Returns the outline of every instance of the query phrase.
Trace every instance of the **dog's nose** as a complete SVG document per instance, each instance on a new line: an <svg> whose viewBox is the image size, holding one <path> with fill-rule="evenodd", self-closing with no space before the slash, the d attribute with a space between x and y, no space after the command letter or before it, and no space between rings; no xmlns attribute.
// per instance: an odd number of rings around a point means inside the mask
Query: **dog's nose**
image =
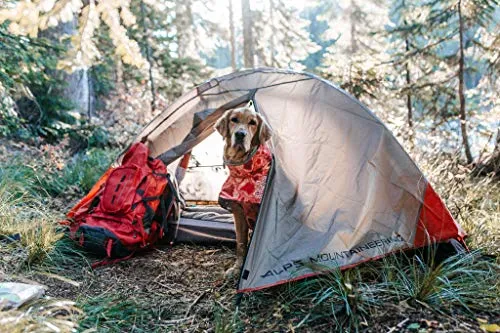
<svg viewBox="0 0 500 333"><path fill-rule="evenodd" d="M243 140L245 138L246 134L244 131L239 131L235 132L235 138L238 140Z"/></svg>

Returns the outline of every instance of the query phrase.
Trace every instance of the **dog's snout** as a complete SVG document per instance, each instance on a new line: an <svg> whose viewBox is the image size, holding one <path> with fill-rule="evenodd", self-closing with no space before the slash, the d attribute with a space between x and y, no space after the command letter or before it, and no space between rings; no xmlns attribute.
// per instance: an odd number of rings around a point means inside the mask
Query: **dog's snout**
<svg viewBox="0 0 500 333"><path fill-rule="evenodd" d="M235 138L238 140L243 140L245 138L246 134L246 132L241 130L240 130L236 132L235 133Z"/></svg>

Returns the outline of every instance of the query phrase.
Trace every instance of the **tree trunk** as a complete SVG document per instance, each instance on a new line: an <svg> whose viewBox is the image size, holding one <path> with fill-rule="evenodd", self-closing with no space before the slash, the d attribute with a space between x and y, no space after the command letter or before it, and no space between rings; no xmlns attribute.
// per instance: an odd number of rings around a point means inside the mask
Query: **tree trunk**
<svg viewBox="0 0 500 333"><path fill-rule="evenodd" d="M464 84L464 44L463 40L464 30L464 24L462 16L461 7L461 0L459 0L458 3L459 27L460 50L459 63L459 69L458 73L459 79L459 86L458 90L460 105L460 123L461 127L462 143L464 147L466 157L469 164L473 163L473 158L471 153L469 141L467 133L467 121L465 105Z"/></svg>
<svg viewBox="0 0 500 333"><path fill-rule="evenodd" d="M191 7L191 0L176 0L175 10L176 16L174 21L176 28L176 32L178 51L177 49L178 57L181 58L188 57L191 50L192 52L192 46L193 42L192 37L189 32L192 30L193 21Z"/></svg>
<svg viewBox="0 0 500 333"><path fill-rule="evenodd" d="M244 66L247 68L254 68L254 43L252 31L252 13L251 13L249 0L241 0L242 9L243 27L244 49Z"/></svg>
<svg viewBox="0 0 500 333"><path fill-rule="evenodd" d="M233 0L228 0L229 4L229 20L230 34L230 38L231 66L234 72L235 71L237 67L236 62L236 49L235 32L234 19L233 6L232 4Z"/></svg>
<svg viewBox="0 0 500 333"><path fill-rule="evenodd" d="M274 38L276 34L276 28L274 24L274 13L275 9L274 4L274 0L269 0L270 4L270 10L269 15L270 13L270 18L271 32L272 30L270 41L270 51L271 55L270 59L271 63L271 67L273 67L276 65L275 54L275 42Z"/></svg>
<svg viewBox="0 0 500 333"><path fill-rule="evenodd" d="M93 83L92 66L87 72L87 92L88 90L87 99L87 114L89 125L92 121L93 107L94 106L93 101L94 90L93 87Z"/></svg>
<svg viewBox="0 0 500 333"><path fill-rule="evenodd" d="M409 138L411 143L413 144L413 136L414 138L413 129L413 122L412 103L412 99L410 87L411 83L411 75L409 66L409 62L407 59L405 66L406 75L407 95L407 117L410 134ZM405 42L406 52L408 53L410 49L409 45L409 41L406 37Z"/></svg>
<svg viewBox="0 0 500 333"><path fill-rule="evenodd" d="M152 70L153 66L151 54L151 50L149 40L149 36L146 24L146 16L144 2L141 0L140 3L141 23L143 30L143 38L145 46L147 60L149 65L149 74L150 88L152 96L151 101L151 111L154 115L156 108L156 103L155 88L153 74Z"/></svg>
<svg viewBox="0 0 500 333"><path fill-rule="evenodd" d="M349 15L350 29L351 38L350 43L350 53L353 57L356 52L358 48L357 44L356 35L357 35L356 30L356 16L358 8L354 0L350 0L350 11ZM347 90L356 97L359 97L354 94L353 73L353 69L354 65L352 60L350 60L349 63L348 89Z"/></svg>
<svg viewBox="0 0 500 333"><path fill-rule="evenodd" d="M412 101L412 97L410 88L411 82L411 75L409 65L409 59L406 60L405 67L406 75L407 97L407 118L410 135L409 136L410 143L413 144L413 135L414 137L413 128L413 122ZM409 54L410 49L410 45L408 36L406 36L405 41L405 48L406 54ZM406 5L404 0L402 2L402 7L405 9ZM408 21L404 20L404 24L406 25Z"/></svg>
<svg viewBox="0 0 500 333"><path fill-rule="evenodd" d="M93 102L94 98L91 94L91 85L89 85L88 71L86 69L82 69L69 73L65 71L59 70L50 71L49 75L61 79L67 84L62 87L56 87L53 92L53 95L58 96L70 102L73 106L75 111L82 115L84 117L90 117L93 112ZM65 35L72 35L77 33L77 20L75 19L66 23L60 23L55 27L40 32L40 37L44 37L50 40L58 42L61 37Z"/></svg>
<svg viewBox="0 0 500 333"><path fill-rule="evenodd" d="M358 7L354 0L351 0L350 22L351 44L350 50L352 55L356 53L358 48L357 44L356 35L356 16L358 9Z"/></svg>

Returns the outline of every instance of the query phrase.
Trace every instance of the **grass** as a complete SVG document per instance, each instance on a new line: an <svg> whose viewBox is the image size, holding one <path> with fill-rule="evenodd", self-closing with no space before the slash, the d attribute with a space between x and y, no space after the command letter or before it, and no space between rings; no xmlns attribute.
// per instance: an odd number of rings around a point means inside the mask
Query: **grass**
<svg viewBox="0 0 500 333"><path fill-rule="evenodd" d="M151 332L158 328L150 325L156 321L155 314L151 309L145 308L140 304L129 298L118 295L102 296L85 299L78 303L85 314L79 325L79 330L90 330L94 329L100 332L122 332L126 331L141 332Z"/></svg>
<svg viewBox="0 0 500 333"><path fill-rule="evenodd" d="M455 310L459 308L471 314L475 311L500 311L498 296L500 289L499 275L500 267L494 263L485 260L479 250L468 253L455 255L448 258L436 265L429 264L419 255L401 261L398 256L386 257L381 270L382 284L387 286L387 291L397 301L405 300L422 302L436 309L443 310Z"/></svg>
<svg viewBox="0 0 500 333"><path fill-rule="evenodd" d="M360 279L352 277L360 271L357 269L343 273L338 270L333 270L325 271L321 277L300 282L291 287L290 293L289 308L297 304L304 306L310 309L305 311L305 315L296 328L298 328L304 324L320 320L325 320L332 323L336 327L347 329L357 328L363 323L367 322L368 317L377 303L378 297L372 292L376 289L370 288ZM321 271L321 266L315 269Z"/></svg>
<svg viewBox="0 0 500 333"><path fill-rule="evenodd" d="M79 188L84 193L88 192L95 183L114 161L115 158L119 152L118 150L108 150L96 149L94 148L74 156L62 171L62 175L55 184L53 192L56 195L62 192L70 186Z"/></svg>
<svg viewBox="0 0 500 333"><path fill-rule="evenodd" d="M368 326L374 316L389 305L406 303L415 306L423 306L446 315L452 315L459 313L473 317L477 313L500 313L500 301L498 297L500 293L500 267L492 262L485 261L478 250L469 253L452 256L437 265L427 262L422 255L408 256L404 253L387 257L380 261L364 264L344 272L337 270L323 270L319 265L314 268L324 273L320 276L291 284L288 291L280 293L283 298L281 309L285 309L286 314L280 316L291 318L298 317L293 328L320 326L324 324L346 331L358 331Z"/></svg>
<svg viewBox="0 0 500 333"><path fill-rule="evenodd" d="M77 304L82 312L74 309L62 313L71 314L65 319L73 323L78 319L80 331L96 329L100 332L132 331L137 332L168 331L180 326L187 329L198 319L215 332L256 331L316 331L327 330L362 331L374 323L392 306L402 309L419 307L444 316L452 317L458 314L471 318L488 314L499 315L500 271L498 264L500 256L500 236L498 224L500 220L500 182L488 177L477 178L470 176L470 170L461 166L452 159L429 159L420 163L431 182L468 235L467 244L473 251L469 254L451 257L440 263L429 262L424 255L402 254L359 266L346 272L330 271L318 277L246 295L238 308L230 302L234 290L230 284L218 291L211 291L208 296L209 313L197 314L191 311L181 324L172 319L168 296L163 300L165 306L150 303L148 299L108 291L101 293L79 294ZM0 240L0 274L22 274L31 270L49 272L71 277L79 272L90 272L86 255L76 248L62 233L57 224L66 209L54 203L61 199L68 202L79 197L90 188L114 158L115 152L94 149L69 159L56 156L26 159L16 158L0 163L0 235L20 235L20 241L7 242ZM27 326L41 324L45 315L52 324L51 314L32 305L31 311L18 322ZM16 318L29 308L0 313L0 317ZM85 273L89 284L93 281L92 274ZM143 279L154 279L146 274Z"/></svg>
<svg viewBox="0 0 500 333"><path fill-rule="evenodd" d="M0 311L0 326L3 332L15 333L30 332L38 332L42 333L47 332L74 332L77 326L78 321L81 315L81 311L75 306L73 302L61 300L39 300L29 303L18 309L6 311Z"/></svg>
<svg viewBox="0 0 500 333"><path fill-rule="evenodd" d="M111 164L118 153L118 150L100 149L94 148L71 157L63 155L57 156L50 154L44 154L28 159L24 157L16 157L3 164L0 170L0 180L8 181L10 186L14 185L14 190L12 194L16 196L28 194L40 200L63 195L69 190L73 195L75 191L80 195L88 192L98 179Z"/></svg>
<svg viewBox="0 0 500 333"><path fill-rule="evenodd" d="M1 268L4 273L18 270L24 266L43 263L54 268L62 264L75 263L74 257L68 261L68 252L83 259L81 252L73 247L71 243L62 239L63 233L58 223L63 217L63 213L53 207L54 203L52 197L66 197L73 194L75 198L91 188L94 183L107 168L113 159L112 155L114 151L93 149L77 155L60 170L56 169L57 159L40 157L29 159L30 164L25 161L15 158L1 164L0 173L0 235L19 237L19 242L0 242L0 251L4 257L3 264ZM68 189L77 188L76 194Z"/></svg>
<svg viewBox="0 0 500 333"><path fill-rule="evenodd" d="M44 260L47 255L54 247L55 242L62 238L62 233L57 231L55 222L58 220L59 215L46 209L42 199L33 195L33 193L25 186L32 181L26 178L24 183L19 179L17 171L14 171L14 177L9 177L8 169L5 167L0 183L0 235L17 237L21 238L19 242L5 242L0 243L0 250L3 254L5 259L1 268L5 272L13 269L17 269L25 264L29 265Z"/></svg>
<svg viewBox="0 0 500 333"><path fill-rule="evenodd" d="M233 311L228 311L222 307L219 303L214 303L212 311L213 311L213 325L215 333L226 333L239 332L244 330L244 326L239 317L239 309L237 308Z"/></svg>
<svg viewBox="0 0 500 333"><path fill-rule="evenodd" d="M500 258L500 229L497 224L500 219L500 179L493 177L472 177L472 169L461 165L458 160L457 156L431 158L427 155L416 156L419 165L433 186L444 201L449 210L469 236L467 240L468 246L473 249L481 248L484 253Z"/></svg>

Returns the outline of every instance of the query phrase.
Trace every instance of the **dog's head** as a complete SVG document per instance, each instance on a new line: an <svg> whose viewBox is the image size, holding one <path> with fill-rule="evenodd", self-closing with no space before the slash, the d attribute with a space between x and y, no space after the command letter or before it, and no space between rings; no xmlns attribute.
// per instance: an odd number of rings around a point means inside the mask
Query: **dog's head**
<svg viewBox="0 0 500 333"><path fill-rule="evenodd" d="M215 129L225 138L226 146L242 152L247 153L255 146L257 146L265 142L271 138L271 131L269 126L262 117L262 116L255 111L251 102L243 107L226 111L215 125Z"/></svg>

